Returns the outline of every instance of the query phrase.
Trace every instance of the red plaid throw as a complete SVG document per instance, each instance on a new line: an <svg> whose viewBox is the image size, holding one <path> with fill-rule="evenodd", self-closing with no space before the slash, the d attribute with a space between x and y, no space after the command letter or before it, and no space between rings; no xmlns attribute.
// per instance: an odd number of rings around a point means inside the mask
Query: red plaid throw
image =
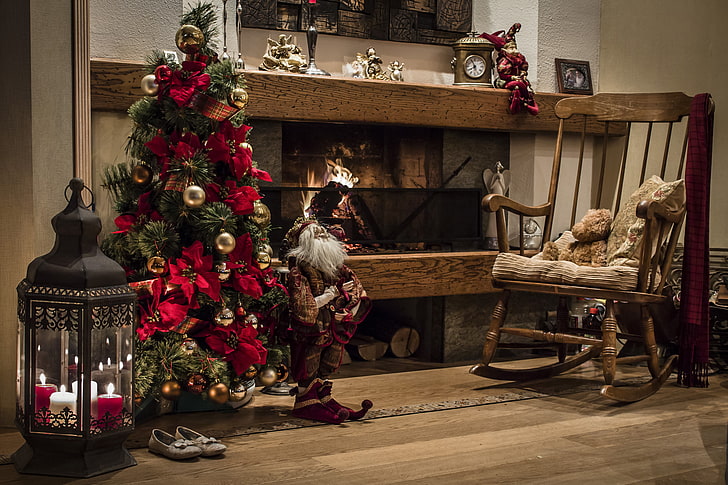
<svg viewBox="0 0 728 485"><path fill-rule="evenodd" d="M680 320L681 324L678 372L678 384L690 387L708 387L709 329L709 212L713 127L713 118L711 96L705 93L696 95L693 99L688 126L688 147L685 178L686 186L686 218L680 304Z"/></svg>

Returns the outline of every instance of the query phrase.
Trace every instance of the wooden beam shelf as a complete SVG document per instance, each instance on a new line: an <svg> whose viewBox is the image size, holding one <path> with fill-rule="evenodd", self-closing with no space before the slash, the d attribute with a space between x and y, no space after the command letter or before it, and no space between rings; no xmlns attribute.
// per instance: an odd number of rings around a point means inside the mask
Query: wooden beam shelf
<svg viewBox="0 0 728 485"><path fill-rule="evenodd" d="M559 120L554 114L554 105L561 99L572 96L567 94L537 93L536 99L540 109L539 115L533 116L523 113L514 116L507 112L509 91L500 89L465 86L434 85L334 77L328 77L246 70L244 74L250 99L245 111L248 118L292 121L379 124L516 132L557 132ZM91 59L91 87L92 109L125 111L142 96L140 81L145 74L143 63L121 60ZM582 120L566 120L565 130L577 132L581 127ZM592 134L602 134L602 128L596 124L588 127Z"/></svg>
<svg viewBox="0 0 728 485"><path fill-rule="evenodd" d="M491 270L498 251L473 251L471 252L417 253L377 255L355 255L348 258L346 263L357 275L371 298L376 300L383 299L406 298L430 296L443 296L487 293L497 291L492 285Z"/></svg>

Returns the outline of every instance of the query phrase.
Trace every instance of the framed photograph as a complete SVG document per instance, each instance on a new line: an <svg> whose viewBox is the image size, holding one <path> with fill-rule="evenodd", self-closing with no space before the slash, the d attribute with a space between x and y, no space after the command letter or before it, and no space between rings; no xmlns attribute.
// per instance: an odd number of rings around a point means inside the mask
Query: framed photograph
<svg viewBox="0 0 728 485"><path fill-rule="evenodd" d="M589 62L585 61L562 59L557 58L555 61L559 93L582 94L589 95L593 94L593 87L590 69Z"/></svg>

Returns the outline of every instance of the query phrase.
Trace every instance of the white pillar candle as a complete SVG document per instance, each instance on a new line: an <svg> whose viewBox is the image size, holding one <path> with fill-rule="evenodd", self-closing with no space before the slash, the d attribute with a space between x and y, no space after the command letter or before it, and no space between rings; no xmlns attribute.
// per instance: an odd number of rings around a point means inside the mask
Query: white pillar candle
<svg viewBox="0 0 728 485"><path fill-rule="evenodd" d="M74 393L65 391L65 386L61 385L61 390L50 395L50 404L49 408L52 413L59 414L67 407L74 413L76 412L76 396Z"/></svg>
<svg viewBox="0 0 728 485"><path fill-rule="evenodd" d="M91 415L94 416L96 415L98 396L98 386L97 382L92 380L90 384L90 392L91 396L90 397ZM72 381L72 391L74 395L78 395L78 381Z"/></svg>

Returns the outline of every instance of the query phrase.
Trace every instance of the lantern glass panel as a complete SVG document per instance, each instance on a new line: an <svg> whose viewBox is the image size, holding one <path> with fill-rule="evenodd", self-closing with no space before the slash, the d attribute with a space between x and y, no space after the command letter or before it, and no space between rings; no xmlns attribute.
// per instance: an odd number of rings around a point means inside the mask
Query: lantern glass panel
<svg viewBox="0 0 728 485"><path fill-rule="evenodd" d="M78 378L77 365L70 365L69 359L72 351L78 348L78 332L74 330L41 327L36 329L33 335L34 359L31 375L34 379L33 392L33 417L34 425L44 428L49 426L54 432L77 433L80 429L80 423L78 419L80 408L78 396L73 393L72 385Z"/></svg>
<svg viewBox="0 0 728 485"><path fill-rule="evenodd" d="M19 320L18 328L16 356L17 356L16 377L16 389L17 409L19 415L24 415L26 398L25 400L26 376L24 371L25 367L25 328L22 320Z"/></svg>
<svg viewBox="0 0 728 485"><path fill-rule="evenodd" d="M132 354L132 325L123 325L96 329L92 332L91 345L92 385L98 389L98 412L97 419L107 422L121 419L122 414L131 413L133 409L132 376L133 369ZM117 426L109 425L105 428L112 428Z"/></svg>

